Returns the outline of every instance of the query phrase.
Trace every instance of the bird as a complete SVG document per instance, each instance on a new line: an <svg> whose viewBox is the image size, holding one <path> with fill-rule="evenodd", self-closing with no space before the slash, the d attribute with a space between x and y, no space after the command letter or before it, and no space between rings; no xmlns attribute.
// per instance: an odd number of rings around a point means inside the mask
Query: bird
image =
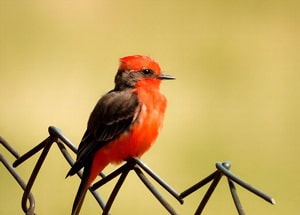
<svg viewBox="0 0 300 215"><path fill-rule="evenodd" d="M162 80L172 80L176 77L162 73L159 65L155 60L148 56L140 55L131 55L120 58L119 67L114 79L115 84L114 88L102 96L99 100L91 113L87 124L87 128L82 138L78 148L76 160L74 164L68 172L66 177L74 175L83 168L82 178L72 208L72 215L78 215L80 211L84 198L88 189L99 173L109 164L118 164L131 158L136 157L141 157L152 145L155 141L161 129L167 104L166 97L160 91L160 84Z"/></svg>

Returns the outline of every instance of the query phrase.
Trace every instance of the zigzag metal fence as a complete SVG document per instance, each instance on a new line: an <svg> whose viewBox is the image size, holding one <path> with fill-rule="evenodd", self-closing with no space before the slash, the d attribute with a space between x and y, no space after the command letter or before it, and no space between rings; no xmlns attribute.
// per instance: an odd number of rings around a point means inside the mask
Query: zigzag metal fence
<svg viewBox="0 0 300 215"><path fill-rule="evenodd" d="M153 184L149 181L149 177L153 179L181 204L184 204L184 198L190 195L208 183L211 182L211 183L195 211L194 215L200 215L206 205L219 182L224 175L227 178L231 195L239 215L245 214L238 196L235 185L237 184L272 204L275 204L274 199L265 193L246 182L235 175L230 171L231 163L229 162L216 162L216 170L208 176L180 193L175 190L138 158L132 158L116 170L108 175L100 174L102 178L97 182L92 185L89 189L95 199L102 209L102 214L104 215L108 214L120 189L125 181L127 176L130 171L134 171L138 177L169 214L175 215L178 214L175 210L157 190ZM35 215L35 201L31 190L38 175L40 169L52 145L56 143L67 162L72 166L74 162L68 151L68 149L76 154L77 148L57 127L51 126L48 129L49 135L46 139L25 154L21 156L18 153L7 141L0 136L0 143L10 154L16 158L15 162L11 165L0 152L0 160L1 162L21 187L24 190L21 203L22 209L26 215ZM42 151L26 184L22 178L17 172L16 167L20 165L41 150ZM119 177L106 203L97 192L97 189L118 176ZM81 172L79 172L77 176L81 177Z"/></svg>

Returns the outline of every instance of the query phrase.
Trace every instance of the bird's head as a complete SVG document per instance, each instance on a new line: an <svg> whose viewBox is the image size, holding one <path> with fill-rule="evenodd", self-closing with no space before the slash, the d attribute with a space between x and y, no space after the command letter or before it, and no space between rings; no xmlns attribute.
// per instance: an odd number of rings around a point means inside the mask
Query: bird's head
<svg viewBox="0 0 300 215"><path fill-rule="evenodd" d="M162 74L161 69L158 63L148 56L136 55L131 56L127 56L120 59L120 65L117 73L115 77L115 89L120 90L128 88L134 88L143 85L148 86L155 87L159 88L160 80L171 80L176 79L170 75Z"/></svg>

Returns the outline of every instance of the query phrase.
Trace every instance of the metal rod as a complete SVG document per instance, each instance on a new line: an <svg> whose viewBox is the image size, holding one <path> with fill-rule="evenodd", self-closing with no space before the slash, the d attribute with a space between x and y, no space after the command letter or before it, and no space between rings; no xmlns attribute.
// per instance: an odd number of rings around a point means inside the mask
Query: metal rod
<svg viewBox="0 0 300 215"><path fill-rule="evenodd" d="M254 187L248 183L239 178L229 171L223 164L224 163L219 162L215 164L218 170L219 170L225 175L233 181L235 182L249 191L253 193L267 201L271 203L271 204L275 204L275 200L270 196L262 191Z"/></svg>
<svg viewBox="0 0 300 215"><path fill-rule="evenodd" d="M115 198L117 195L127 176L130 170L131 169L128 169L122 173L112 192L103 211L102 215L106 215L108 214L115 199Z"/></svg>
<svg viewBox="0 0 300 215"><path fill-rule="evenodd" d="M215 174L215 177L206 193L203 198L198 207L195 213L195 215L199 215L201 214L209 199L216 187L220 180L222 176L222 173L220 172L217 173L219 174Z"/></svg>
<svg viewBox="0 0 300 215"><path fill-rule="evenodd" d="M8 151L16 158L19 158L20 156L18 152L11 146L10 145L5 139L0 136L0 141L1 145L3 145L6 149Z"/></svg>
<svg viewBox="0 0 300 215"><path fill-rule="evenodd" d="M1 153L0 154L0 160L9 172L17 182L24 191L26 188L26 184L13 167L13 166L9 164ZM35 205L35 201L33 196L31 192L28 195L27 199L29 203L28 209L27 207L25 212L27 215L34 215ZM0 142L15 158L19 158L20 157L18 153L14 148L10 146L6 140L1 137L0 138Z"/></svg>
<svg viewBox="0 0 300 215"><path fill-rule="evenodd" d="M231 194L234 201L234 203L238 212L239 215L245 215L245 213L243 209L237 193L237 191L233 181L228 178L227 177L228 181L228 182Z"/></svg>
<svg viewBox="0 0 300 215"><path fill-rule="evenodd" d="M97 182L92 185L91 188L93 190L95 190L107 183L116 177L121 174L128 169L132 168L131 166L132 164L127 162L127 163L124 164L116 170L111 173L105 177L101 179Z"/></svg>
<svg viewBox="0 0 300 215"><path fill-rule="evenodd" d="M22 199L22 208L24 212L27 211L26 201L33 185L37 176L44 161L52 145L53 141L53 139L51 138L47 138L47 143L46 141L45 146L31 174L26 187L23 194Z"/></svg>
<svg viewBox="0 0 300 215"><path fill-rule="evenodd" d="M64 143L58 140L57 143L58 146L64 157L71 166L74 164L74 161L63 144ZM93 190L89 188L89 190L92 194L102 209L104 208L106 204L99 194L98 193L98 192ZM81 179L82 177L82 173L80 172L79 171L78 175Z"/></svg>
<svg viewBox="0 0 300 215"><path fill-rule="evenodd" d="M214 172L194 185L182 192L180 195L181 198L185 198L187 196L199 189L203 186L205 185L209 182L213 180L216 176L217 173L218 175L218 171L216 171Z"/></svg>
<svg viewBox="0 0 300 215"><path fill-rule="evenodd" d="M144 184L150 191L155 197L164 207L171 215L177 215L177 213L172 207L160 194L150 182L143 173L138 167L135 167L134 170L138 176Z"/></svg>
<svg viewBox="0 0 300 215"><path fill-rule="evenodd" d="M50 135L58 138L75 153L77 153L77 147L62 133L60 129L59 129L54 126L49 126L48 129L48 131Z"/></svg>
<svg viewBox="0 0 300 215"><path fill-rule="evenodd" d="M18 158L13 164L13 167L17 167L18 166L25 161L34 155L39 151L43 149L48 142L51 138L50 136L47 138L39 144L29 151L23 155Z"/></svg>
<svg viewBox="0 0 300 215"><path fill-rule="evenodd" d="M160 177L153 171L143 162L138 158L132 158L132 160L136 163L146 172L159 184L168 192L176 199L182 204L184 203L183 199L179 196L181 195L169 185Z"/></svg>
<svg viewBox="0 0 300 215"><path fill-rule="evenodd" d="M26 189L26 185L24 181L22 179L17 173L13 167L8 163L2 155L1 153L0 156L0 160L9 172L14 178L24 191ZM34 214L35 206L35 201L33 196L31 192L30 192L26 199L27 200L29 201L29 206L25 208L27 209L25 210L23 209L24 212L28 215L32 215Z"/></svg>

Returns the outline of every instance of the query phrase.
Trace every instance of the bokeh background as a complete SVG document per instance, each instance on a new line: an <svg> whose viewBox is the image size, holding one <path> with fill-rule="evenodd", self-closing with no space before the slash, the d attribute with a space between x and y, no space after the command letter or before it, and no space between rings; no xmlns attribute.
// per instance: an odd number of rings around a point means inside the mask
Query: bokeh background
<svg viewBox="0 0 300 215"><path fill-rule="evenodd" d="M163 130L155 145L143 158L147 164L178 191L182 191L215 170L214 162L231 160L232 171L248 182L270 194L276 199L277 204L273 206L241 188L237 188L245 211L249 214L297 214L300 210L300 175L299 171L300 153L300 116L299 112L300 104L300 27L299 2L291 0L283 1L256 0L252 1L197 1L193 0L179 1L102 1L84 0L22 1L10 1L0 0L0 135L7 140L22 154L47 137L47 126L52 125L59 127L74 143L78 144L85 129L89 114L99 97L113 87L113 78L118 66L118 57L134 54L146 54L156 59L166 73L176 76L176 81L164 82L161 89L168 98L169 105ZM69 214L79 182L77 177L64 179L69 167L54 146L50 152L33 188L37 214ZM112 210L112 214L168 214L151 195L132 172L117 198ZM22 192L4 167L0 165L0 214L22 214L20 204ZM204 214L237 214L226 182L223 178L205 209ZM168 201L182 214L193 214L208 186L186 198L183 207L162 191ZM99 214L100 210L91 195L87 195L81 214ZM17 168L26 181L36 160L37 156ZM104 199L108 197L115 180L99 190ZM14 160L2 148L1 152L10 160ZM113 171L116 166L109 166L105 172Z"/></svg>

